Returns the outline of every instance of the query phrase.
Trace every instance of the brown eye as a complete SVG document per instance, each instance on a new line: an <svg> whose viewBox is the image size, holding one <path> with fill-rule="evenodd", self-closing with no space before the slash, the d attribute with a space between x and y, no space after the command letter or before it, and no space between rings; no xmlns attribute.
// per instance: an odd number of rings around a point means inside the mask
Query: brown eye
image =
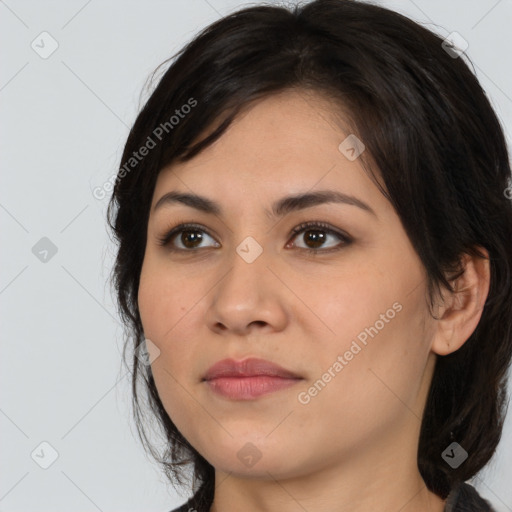
<svg viewBox="0 0 512 512"><path fill-rule="evenodd" d="M303 239L306 244L309 248L316 248L321 247L327 238L325 231L317 230L310 229L304 232Z"/></svg>
<svg viewBox="0 0 512 512"><path fill-rule="evenodd" d="M179 238L184 247L191 249L196 248L199 243L204 239L200 231L196 230L182 230Z"/></svg>
<svg viewBox="0 0 512 512"><path fill-rule="evenodd" d="M292 231L294 243L290 244L294 247L315 253L320 253L340 249L345 246L350 244L352 240L349 236L322 223L311 221L298 226ZM299 244L301 240L303 245Z"/></svg>
<svg viewBox="0 0 512 512"><path fill-rule="evenodd" d="M162 237L158 239L159 245L168 246L170 250L183 251L191 251L209 247L219 247L219 244L202 227L193 225L186 225L182 224L172 229ZM209 238L214 244L207 245L203 243L208 241Z"/></svg>

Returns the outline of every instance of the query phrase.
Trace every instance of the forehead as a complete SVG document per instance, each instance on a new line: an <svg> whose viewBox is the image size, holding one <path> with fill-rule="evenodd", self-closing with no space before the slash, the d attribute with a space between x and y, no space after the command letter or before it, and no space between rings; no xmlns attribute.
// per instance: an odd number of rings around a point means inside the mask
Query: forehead
<svg viewBox="0 0 512 512"><path fill-rule="evenodd" d="M322 96L299 90L283 92L252 103L239 114L220 138L188 162L173 164L162 170L157 181L155 197L170 187L185 188L190 187L225 194L233 190L244 191L248 194L269 193L276 187L292 193L311 189L317 185L323 187L338 187L342 182L354 192L374 185L363 170L360 159L350 160L340 151L339 146L349 135L348 123L344 123L337 106Z"/></svg>

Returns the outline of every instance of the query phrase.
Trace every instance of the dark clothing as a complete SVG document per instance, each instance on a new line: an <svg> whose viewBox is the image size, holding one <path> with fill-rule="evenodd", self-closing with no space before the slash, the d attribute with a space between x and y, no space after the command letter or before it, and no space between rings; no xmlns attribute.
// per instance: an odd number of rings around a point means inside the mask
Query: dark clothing
<svg viewBox="0 0 512 512"><path fill-rule="evenodd" d="M459 487L452 490L448 496L444 512L495 512L495 509L490 505L488 501L482 498L478 493L474 487L466 483L462 483ZM179 508L175 509L170 512L209 512L211 504L202 508L197 506L195 497L193 497Z"/></svg>

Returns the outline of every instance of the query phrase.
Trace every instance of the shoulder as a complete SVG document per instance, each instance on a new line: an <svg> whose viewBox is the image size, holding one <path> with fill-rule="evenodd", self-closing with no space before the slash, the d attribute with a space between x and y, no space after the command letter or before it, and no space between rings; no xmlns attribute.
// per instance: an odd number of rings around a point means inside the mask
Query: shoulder
<svg viewBox="0 0 512 512"><path fill-rule="evenodd" d="M496 512L489 502L480 496L477 490L471 485L467 483L462 483L450 493L447 499L445 512Z"/></svg>
<svg viewBox="0 0 512 512"><path fill-rule="evenodd" d="M200 492L204 489L201 489L185 503L169 512L209 512L211 507L212 499Z"/></svg>
<svg viewBox="0 0 512 512"><path fill-rule="evenodd" d="M198 512L192 505L192 500L190 500L186 502L186 503L171 511L169 512Z"/></svg>
<svg viewBox="0 0 512 512"><path fill-rule="evenodd" d="M192 497L190 497L188 501L177 508L170 511L171 512L210 512L213 500L214 488L214 480L206 482L203 482Z"/></svg>

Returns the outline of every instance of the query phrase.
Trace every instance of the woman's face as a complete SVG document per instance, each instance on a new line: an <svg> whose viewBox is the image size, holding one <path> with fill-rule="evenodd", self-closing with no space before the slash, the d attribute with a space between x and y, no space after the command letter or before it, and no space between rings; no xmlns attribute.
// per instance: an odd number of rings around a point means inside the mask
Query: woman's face
<svg viewBox="0 0 512 512"><path fill-rule="evenodd" d="M220 139L189 162L170 166L159 174L152 203L138 299L145 335L160 351L151 367L163 406L181 433L217 471L255 477L292 477L323 468L338 468L341 464L375 466L375 459L399 454L416 468L417 442L424 405L436 357L431 348L434 332L426 301L426 275L395 211L362 169L353 140L337 126L328 111L335 108L316 96L289 91L258 102L236 120ZM241 376L203 380L211 366L224 359L240 360L260 358L285 368L297 378ZM197 225L170 238L165 246L158 241L182 222ZM193 202L191 198L159 200L169 192L201 197ZM324 226L304 228L294 235L292 231L306 221ZM301 200L285 199L305 195Z"/></svg>

